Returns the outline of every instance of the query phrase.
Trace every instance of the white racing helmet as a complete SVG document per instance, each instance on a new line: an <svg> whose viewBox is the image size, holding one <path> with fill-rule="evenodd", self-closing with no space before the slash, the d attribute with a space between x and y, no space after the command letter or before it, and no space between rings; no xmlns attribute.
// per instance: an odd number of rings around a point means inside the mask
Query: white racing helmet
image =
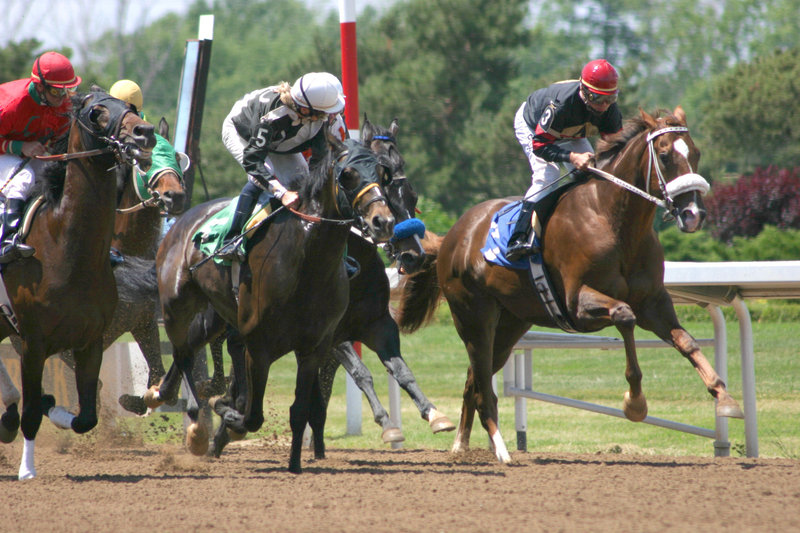
<svg viewBox="0 0 800 533"><path fill-rule="evenodd" d="M308 108L312 111L324 112L330 114L337 113L343 110L345 105L345 99L341 83L334 75L326 72L312 72L301 76L294 84L291 89L291 97L297 105Z"/></svg>

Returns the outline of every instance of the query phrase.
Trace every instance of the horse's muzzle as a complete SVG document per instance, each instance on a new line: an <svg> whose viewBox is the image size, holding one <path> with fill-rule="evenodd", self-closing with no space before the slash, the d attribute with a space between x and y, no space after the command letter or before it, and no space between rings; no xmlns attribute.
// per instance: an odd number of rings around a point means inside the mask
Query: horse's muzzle
<svg viewBox="0 0 800 533"><path fill-rule="evenodd" d="M680 208L676 221L678 227L682 232L689 233L693 233L699 230L702 226L705 220L707 214L705 209L699 207L695 202L681 209Z"/></svg>

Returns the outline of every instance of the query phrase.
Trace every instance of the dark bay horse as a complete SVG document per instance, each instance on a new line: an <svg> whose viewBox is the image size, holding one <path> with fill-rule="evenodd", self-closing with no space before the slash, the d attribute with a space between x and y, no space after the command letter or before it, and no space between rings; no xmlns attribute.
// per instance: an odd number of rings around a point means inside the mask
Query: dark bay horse
<svg viewBox="0 0 800 533"><path fill-rule="evenodd" d="M320 162L312 161L311 175L301 188L302 212L277 210L269 223L251 234L248 256L239 269L207 261L196 267L204 258L191 239L203 222L227 204L225 200L202 204L186 212L168 232L159 249L156 261L165 329L174 347L174 363L158 388L151 389L155 399L174 396L182 374L189 387L188 415L194 421L187 432L187 443L192 453L203 454L208 448L208 438L202 425L197 424L198 404L191 371L194 351L221 331L210 331L203 335L190 331L194 319L211 305L227 324L235 324L246 346L247 398L244 418L236 411L234 429L240 433L257 430L263 422L263 400L270 364L290 351L294 351L298 362L297 385L289 419L293 434L289 470L299 473L303 430L308 422L315 431L315 455L324 458L322 431L326 417L318 381L318 365L330 348L336 326L347 308L349 287L343 261L352 218L348 211L362 220L370 236L377 242L387 241L393 233L394 219L381 190L385 170L377 161L376 155L353 140L340 141L328 134L329 151ZM348 205L340 206L342 195ZM238 270L238 284L232 281Z"/></svg>
<svg viewBox="0 0 800 533"><path fill-rule="evenodd" d="M675 217L680 230L694 232L702 225L704 212L700 190L707 189L707 183L696 174L700 154L689 135L684 110L679 106L670 114L652 116L642 111L638 118L628 121L620 134L598 144L597 167L638 189L638 194L596 176L572 188L560 198L543 232L543 258L557 295L577 331L595 331L614 325L624 340L627 364L625 374L630 389L624 393L623 410L628 419L641 422L647 413L634 341L634 328L637 324L675 347L695 367L708 391L717 399L716 416L743 417L743 413L701 351L699 345L679 324L670 296L663 286L664 255L653 227L656 205L639 193L652 190ZM447 299L456 328L467 349L470 362L464 392L461 418L452 451L467 450L475 409L490 438L499 461L511 461L497 422L497 399L491 386L491 376L502 368L519 338L533 325L557 327L544 308L525 271L505 268L486 261L481 253L494 214L513 200L502 199L486 201L468 210L442 239L435 267L411 277L405 287L397 320L404 331L413 331L427 320L443 292Z"/></svg>
<svg viewBox="0 0 800 533"><path fill-rule="evenodd" d="M118 301L111 321L103 335L103 347L104 351L126 332L130 332L141 350L149 367L148 386L155 385L166 372L163 365L157 319L158 294L155 272L155 254L162 235L163 215L179 215L184 210L185 194L182 171L188 168L188 158L183 154L178 154L168 141L169 126L163 117L159 122L159 129L152 155L152 166L145 172L137 168L130 169L130 173L119 173L117 181L118 204L111 247L123 259L113 270L118 292ZM141 398L125 394L119 400L123 407L137 414L144 414L147 408ZM60 356L74 370L74 359L70 350ZM14 337L15 347L19 346L18 337Z"/></svg>
<svg viewBox="0 0 800 533"><path fill-rule="evenodd" d="M91 430L97 423L96 401L99 372L102 358L102 335L111 318L118 298L109 258L117 198L117 178L119 172L128 172L131 165L138 163L143 168L148 168L155 143L154 128L135 114L121 101L98 91L73 98L74 111L68 140L66 171L48 173L43 188L47 200L33 220L26 241L36 249L35 256L5 265L3 278L18 324L21 339L22 401L21 427L25 440L19 479L35 478L34 441L45 413L57 426L81 433ZM46 357L69 348L73 349L80 410L76 416L54 405L53 396L42 396L42 375ZM0 339L17 333L11 323L5 320L0 323Z"/></svg>
<svg viewBox="0 0 800 533"><path fill-rule="evenodd" d="M347 310L334 335L334 344L339 343L322 363L319 374L321 389L326 406L330 397L336 370L342 365L365 394L372 410L375 422L381 427L384 443L404 441L403 433L392 420L374 390L372 375L353 347L352 341L360 341L376 352L388 371L409 395L434 433L456 429L454 425L422 392L412 372L401 356L399 330L389 311L390 288L383 260L368 237L352 232L348 237L348 253L360 263L361 273L350 281L350 298ZM405 174L405 162L397 146L399 126L395 119L387 129L372 123L365 116L360 135L362 143L376 154L379 163L388 170L382 186L396 221L401 224L415 216L417 195ZM421 241L415 233L399 241L394 238L383 246L390 247L389 253L408 269L414 269L424 256ZM221 401L215 400L215 407L223 415L231 405L243 409L243 393L234 386L230 395ZM214 439L214 454L218 456L231 437L222 423ZM221 343L214 343L211 350L215 355L215 375L222 369ZM231 349L229 336L229 351L234 359L238 356Z"/></svg>

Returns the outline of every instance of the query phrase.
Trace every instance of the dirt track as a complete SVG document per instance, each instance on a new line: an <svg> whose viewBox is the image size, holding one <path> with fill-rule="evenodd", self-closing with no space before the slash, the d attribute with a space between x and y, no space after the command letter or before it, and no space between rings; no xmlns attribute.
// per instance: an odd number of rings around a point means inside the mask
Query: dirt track
<svg viewBox="0 0 800 533"><path fill-rule="evenodd" d="M713 458L648 456L512 453L515 464L502 467L487 450L474 450L462 456L431 450L329 450L326 460L312 461L313 453L304 452L304 474L297 476L287 473L288 448L255 440L230 444L222 459L196 458L174 445L152 446L134 442L110 443L101 438L66 441L44 436L36 440L37 478L23 483L16 480L22 446L21 440L0 447L0 483L4 501L0 531L173 531L315 531L423 532L432 531L606 531L625 530L642 532L734 530L738 532L800 531L800 461L781 459Z"/></svg>

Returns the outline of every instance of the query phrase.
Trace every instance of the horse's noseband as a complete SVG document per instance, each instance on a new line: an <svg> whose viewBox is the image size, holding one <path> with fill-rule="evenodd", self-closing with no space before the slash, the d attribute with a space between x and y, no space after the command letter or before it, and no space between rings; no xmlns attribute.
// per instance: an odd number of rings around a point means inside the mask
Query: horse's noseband
<svg viewBox="0 0 800 533"><path fill-rule="evenodd" d="M646 139L649 153L648 162L648 168L645 181L646 192L649 193L649 186L653 167L655 167L656 176L662 193L664 203L668 213L674 214L673 197L692 191L697 191L704 196L710 188L708 182L698 174L694 173L688 157L688 147L682 139L675 140L673 148L686 159L690 172L677 177L668 183L662 173L653 143L654 139L660 135L672 132L683 133L690 131L686 126L668 126L653 131L648 134Z"/></svg>

